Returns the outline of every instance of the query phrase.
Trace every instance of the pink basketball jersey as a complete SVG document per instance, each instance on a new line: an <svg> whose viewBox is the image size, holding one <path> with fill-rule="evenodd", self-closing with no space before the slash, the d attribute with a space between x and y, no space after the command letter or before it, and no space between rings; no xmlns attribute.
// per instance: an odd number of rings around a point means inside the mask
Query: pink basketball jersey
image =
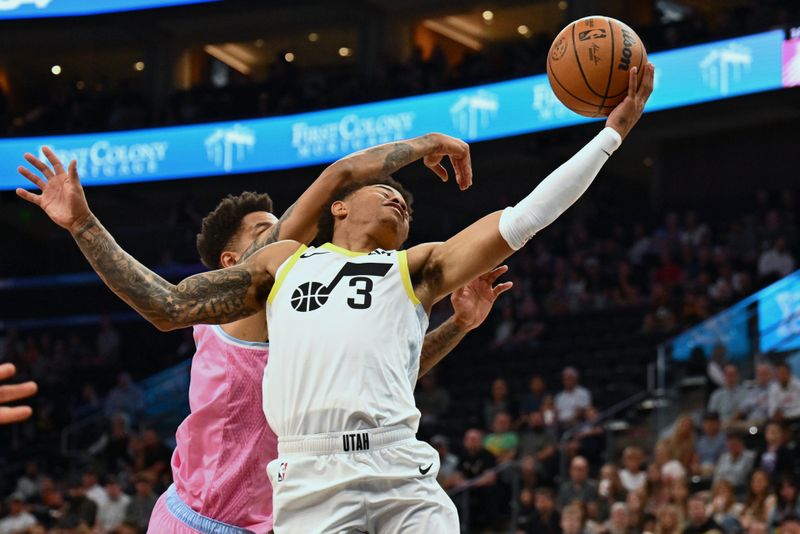
<svg viewBox="0 0 800 534"><path fill-rule="evenodd" d="M172 468L175 485L180 498L197 512L212 519L258 532L266 532L272 528L272 491L266 470L267 464L277 456L277 438L267 423L262 408L262 380L269 353L268 343L247 342L231 337L220 326L194 326L196 352L192 363L189 396L191 412L178 428L176 436L177 445L172 458Z"/></svg>

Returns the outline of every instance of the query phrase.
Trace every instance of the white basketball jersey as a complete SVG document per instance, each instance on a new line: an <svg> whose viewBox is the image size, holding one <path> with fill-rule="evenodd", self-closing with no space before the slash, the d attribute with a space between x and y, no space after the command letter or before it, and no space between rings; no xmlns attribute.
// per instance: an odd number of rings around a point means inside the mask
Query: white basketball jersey
<svg viewBox="0 0 800 534"><path fill-rule="evenodd" d="M263 378L263 398L265 414L271 427L279 437L347 431L398 425L406 425L417 432L420 414L415 405L413 393L419 369L419 357L428 323L427 315L414 294L409 276L406 251L386 251L378 249L370 253L356 253L327 243L317 248L301 248L279 268L273 288L268 299L267 312L270 335L270 359Z"/></svg>

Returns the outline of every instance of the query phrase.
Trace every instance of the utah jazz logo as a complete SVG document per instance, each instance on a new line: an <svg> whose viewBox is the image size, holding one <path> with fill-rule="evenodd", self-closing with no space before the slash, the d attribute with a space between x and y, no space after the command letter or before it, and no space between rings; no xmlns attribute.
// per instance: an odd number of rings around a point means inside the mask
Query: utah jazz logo
<svg viewBox="0 0 800 534"><path fill-rule="evenodd" d="M313 311L323 306L327 301L334 288L346 277L350 278L349 286L356 289L354 296L347 299L347 305L353 309L366 309L371 306L372 298L373 281L370 277L383 277L390 270L392 265L387 263L346 263L329 285L325 286L319 282L306 282L299 285L292 294L290 301L293 308L297 311L302 312Z"/></svg>

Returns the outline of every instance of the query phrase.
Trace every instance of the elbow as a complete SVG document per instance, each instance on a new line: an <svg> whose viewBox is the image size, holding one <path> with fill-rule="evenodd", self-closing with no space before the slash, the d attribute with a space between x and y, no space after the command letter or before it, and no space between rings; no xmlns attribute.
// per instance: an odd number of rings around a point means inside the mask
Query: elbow
<svg viewBox="0 0 800 534"><path fill-rule="evenodd" d="M345 158L334 163L328 168L326 173L331 182L334 182L336 187L346 184L355 179L355 167L350 158Z"/></svg>
<svg viewBox="0 0 800 534"><path fill-rule="evenodd" d="M174 330L179 327L161 318L155 317L144 317L156 328L162 332L166 332Z"/></svg>

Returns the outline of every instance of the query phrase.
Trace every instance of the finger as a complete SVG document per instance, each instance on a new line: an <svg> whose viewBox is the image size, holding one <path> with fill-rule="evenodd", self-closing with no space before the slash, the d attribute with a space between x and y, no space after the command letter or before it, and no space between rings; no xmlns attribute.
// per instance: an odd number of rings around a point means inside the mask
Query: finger
<svg viewBox="0 0 800 534"><path fill-rule="evenodd" d="M471 155L469 145L467 145L466 150L466 154L464 158L464 163L465 171L467 179L467 183L466 188L468 188L472 185L473 181L473 173L471 161Z"/></svg>
<svg viewBox="0 0 800 534"><path fill-rule="evenodd" d="M459 162L459 157L452 155L450 155L449 158L454 171L456 181L460 189L463 189L462 185L463 175Z"/></svg>
<svg viewBox="0 0 800 534"><path fill-rule="evenodd" d="M21 188L17 188L16 193L20 198L41 207L41 195L37 195Z"/></svg>
<svg viewBox="0 0 800 534"><path fill-rule="evenodd" d="M638 67L632 67L629 73L628 97L633 99L636 95L638 88Z"/></svg>
<svg viewBox="0 0 800 534"><path fill-rule="evenodd" d="M65 170L61 161L52 150L48 146L42 147L42 151L49 161L55 170L56 174L64 174Z"/></svg>
<svg viewBox="0 0 800 534"><path fill-rule="evenodd" d="M74 159L69 162L68 172L70 179L74 182L79 183L79 178L77 170L77 161Z"/></svg>
<svg viewBox="0 0 800 534"><path fill-rule="evenodd" d="M447 171L440 163L435 165L429 165L429 168L444 182L448 182L449 176Z"/></svg>
<svg viewBox="0 0 800 534"><path fill-rule="evenodd" d="M0 403L3 403L13 401L32 396L37 392L38 388L34 382L29 381L21 384L8 385L4 386L0 386Z"/></svg>
<svg viewBox="0 0 800 534"><path fill-rule="evenodd" d="M505 282L497 285L493 287L492 291L495 299L500 295L505 292L509 290L513 287L513 282L509 281L510 282Z"/></svg>
<svg viewBox="0 0 800 534"><path fill-rule="evenodd" d="M16 371L15 365L11 363L5 363L0 365L0 381L4 380L11 377L15 375Z"/></svg>
<svg viewBox="0 0 800 534"><path fill-rule="evenodd" d="M27 406L20 406L18 407L0 407L0 424L8 424L23 421L32 416L32 409Z"/></svg>
<svg viewBox="0 0 800 534"><path fill-rule="evenodd" d="M38 176L25 167L19 166L17 170L22 175L27 179L33 183L42 190L46 187L47 182L39 176Z"/></svg>
<svg viewBox="0 0 800 534"><path fill-rule="evenodd" d="M23 157L27 161L32 165L38 169L44 176L44 177L50 179L53 175L53 171L47 165L32 154L26 152Z"/></svg>
<svg viewBox="0 0 800 534"><path fill-rule="evenodd" d="M652 63L648 63L645 67L645 72L643 77L643 81L642 85L640 89L640 98L644 101L646 101L652 93L654 86L654 77L655 67Z"/></svg>
<svg viewBox="0 0 800 534"><path fill-rule="evenodd" d="M486 278L488 282L494 284L494 281L508 271L508 265L503 265L498 267L487 273Z"/></svg>

